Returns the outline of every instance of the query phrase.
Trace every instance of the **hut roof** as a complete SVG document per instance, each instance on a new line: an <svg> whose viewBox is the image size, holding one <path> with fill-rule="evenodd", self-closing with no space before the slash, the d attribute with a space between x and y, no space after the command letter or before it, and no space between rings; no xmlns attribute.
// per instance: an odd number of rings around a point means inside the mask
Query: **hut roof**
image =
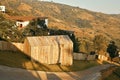
<svg viewBox="0 0 120 80"><path fill-rule="evenodd" d="M6 17L9 19L19 21L30 21L35 19L39 19L43 20L48 18L49 17L45 17L35 16L8 16L10 17Z"/></svg>
<svg viewBox="0 0 120 80"><path fill-rule="evenodd" d="M66 35L60 35L58 36L39 36L31 37L27 37L27 39L30 45L33 46L44 46L53 45L64 44L68 44L72 43L72 42L68 36Z"/></svg>

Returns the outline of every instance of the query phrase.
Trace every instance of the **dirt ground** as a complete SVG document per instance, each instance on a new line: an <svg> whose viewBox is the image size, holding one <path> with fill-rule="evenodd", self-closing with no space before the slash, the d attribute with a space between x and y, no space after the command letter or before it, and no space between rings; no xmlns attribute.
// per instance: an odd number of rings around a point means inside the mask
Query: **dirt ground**
<svg viewBox="0 0 120 80"><path fill-rule="evenodd" d="M101 71L101 79L99 80L120 80L120 73L119 75L120 71L120 67L118 66L112 66L106 69Z"/></svg>

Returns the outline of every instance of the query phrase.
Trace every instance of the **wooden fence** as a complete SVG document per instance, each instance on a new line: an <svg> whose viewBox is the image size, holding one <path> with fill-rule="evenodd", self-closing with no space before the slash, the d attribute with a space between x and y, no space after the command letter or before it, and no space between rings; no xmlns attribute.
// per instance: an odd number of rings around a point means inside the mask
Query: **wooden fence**
<svg viewBox="0 0 120 80"><path fill-rule="evenodd" d="M4 41L0 41L0 50L4 50L17 51L23 51L23 43L13 43Z"/></svg>

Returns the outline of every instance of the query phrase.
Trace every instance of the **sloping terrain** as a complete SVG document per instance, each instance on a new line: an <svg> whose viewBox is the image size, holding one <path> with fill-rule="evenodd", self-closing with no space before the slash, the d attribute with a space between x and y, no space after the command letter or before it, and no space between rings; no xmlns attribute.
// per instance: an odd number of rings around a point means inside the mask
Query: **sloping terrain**
<svg viewBox="0 0 120 80"><path fill-rule="evenodd" d="M116 41L117 44L120 44L120 20L119 15L110 15L102 13L100 13L89 11L85 9L82 9L78 7L74 7L67 5L60 4L52 2L48 2L33 0L3 0L5 1L1 1L0 4L1 4L6 6L6 14L10 16L13 15L32 16L45 16L49 17L49 28L57 29L70 30L75 31L75 35L78 37L83 38L83 37L87 39L88 40L93 40L94 36L100 34L101 34L107 38L108 40L112 40Z"/></svg>

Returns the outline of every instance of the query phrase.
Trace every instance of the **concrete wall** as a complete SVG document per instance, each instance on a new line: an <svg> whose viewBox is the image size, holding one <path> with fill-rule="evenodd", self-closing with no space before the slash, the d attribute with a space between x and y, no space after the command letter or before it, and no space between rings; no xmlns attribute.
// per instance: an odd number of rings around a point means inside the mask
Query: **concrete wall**
<svg viewBox="0 0 120 80"><path fill-rule="evenodd" d="M76 60L95 60L96 55L89 55L81 53L73 53L73 58Z"/></svg>
<svg viewBox="0 0 120 80"><path fill-rule="evenodd" d="M29 21L25 21L21 22L22 21L16 21L16 26L20 27L21 23L22 25L21 29L22 28L25 27L29 24Z"/></svg>
<svg viewBox="0 0 120 80"><path fill-rule="evenodd" d="M23 43L13 43L4 41L0 41L0 50L4 50L17 51L23 51Z"/></svg>
<svg viewBox="0 0 120 80"><path fill-rule="evenodd" d="M5 6L0 6L0 11L5 12Z"/></svg>

